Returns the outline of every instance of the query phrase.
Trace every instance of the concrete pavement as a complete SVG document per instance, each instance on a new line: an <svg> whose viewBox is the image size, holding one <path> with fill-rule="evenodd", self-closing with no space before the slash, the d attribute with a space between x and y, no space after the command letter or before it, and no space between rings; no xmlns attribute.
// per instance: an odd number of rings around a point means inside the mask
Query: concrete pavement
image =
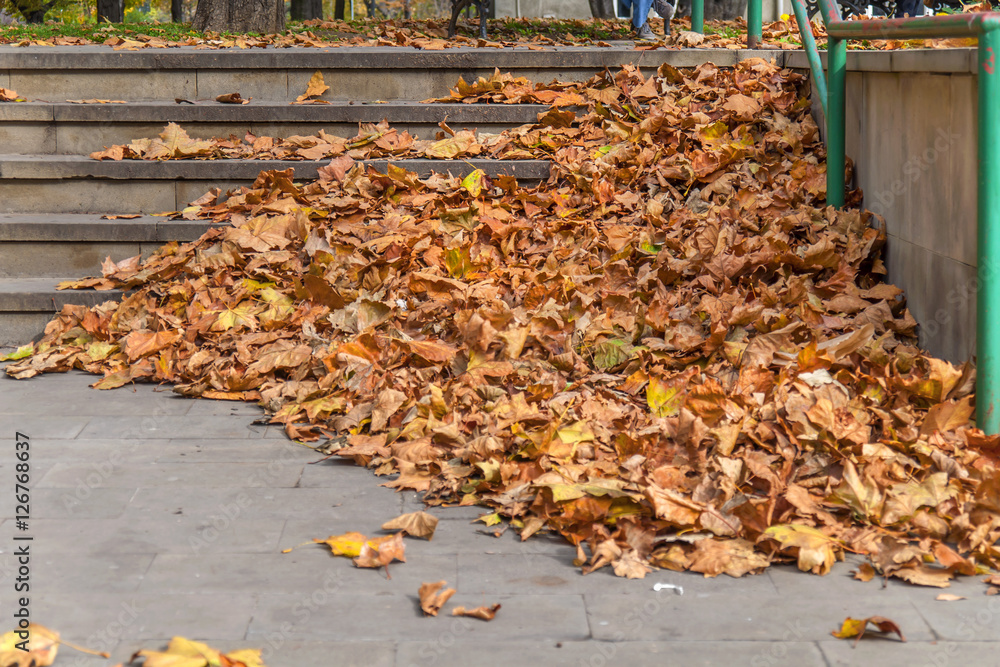
<svg viewBox="0 0 1000 667"><path fill-rule="evenodd" d="M141 648L162 649L171 635L185 635L220 648L261 647L269 667L325 665L654 665L907 665L1000 665L1000 596L987 597L979 580L966 578L947 590L969 598L955 603L934 600L941 590L850 579L854 563L840 563L829 577L815 577L785 566L742 579L660 571L639 580L616 579L607 568L585 577L572 564L574 549L559 540L543 536L522 543L510 532L498 538L482 533L478 508L431 509L441 520L433 541L407 539L407 562L391 565L389 573L357 568L318 545L280 553L301 542L353 530L376 536L383 521L421 507L417 497L383 488L370 471L340 462L317 463L313 451L289 441L280 429L255 422L261 413L257 406L183 398L149 385L103 392L87 388L94 378L77 372L19 381L0 379L0 489L6 489L0 532L0 599L7 610L14 601L14 535L31 535L31 620L58 630L68 640L112 653L112 663L63 649L55 665L110 665ZM14 518L15 431L31 437L31 517L28 531L16 531ZM829 635L846 617L881 615L896 620L909 640L865 638L857 647ZM421 583L443 580L459 591L436 618L422 616L416 594ZM493 622L449 616L452 607L503 603ZM682 585L685 592L653 591L655 581Z"/></svg>

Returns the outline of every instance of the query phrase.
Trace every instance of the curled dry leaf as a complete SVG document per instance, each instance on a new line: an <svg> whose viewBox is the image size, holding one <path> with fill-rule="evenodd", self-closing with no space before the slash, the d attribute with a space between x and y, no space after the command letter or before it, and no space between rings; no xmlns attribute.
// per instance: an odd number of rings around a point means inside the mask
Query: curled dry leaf
<svg viewBox="0 0 1000 667"><path fill-rule="evenodd" d="M261 657L261 649L240 649L226 653L218 651L203 643L190 640L183 637L175 636L170 641L166 651L161 652L147 649L138 650L131 658L130 662L135 662L141 658L143 667L265 667Z"/></svg>
<svg viewBox="0 0 1000 667"><path fill-rule="evenodd" d="M423 583L420 587L418 594L420 600L421 608L426 615L436 616L445 603L456 593L455 589L449 588L441 589L446 585L446 581L442 581L434 583Z"/></svg>
<svg viewBox="0 0 1000 667"><path fill-rule="evenodd" d="M876 574L874 569L869 563L863 563L853 574L855 579L865 582L871 581Z"/></svg>
<svg viewBox="0 0 1000 667"><path fill-rule="evenodd" d="M425 512L420 511L401 515L385 523L380 527L384 530L403 531L410 536L431 540L439 521L437 517Z"/></svg>
<svg viewBox="0 0 1000 667"><path fill-rule="evenodd" d="M246 99L242 98L240 92L235 92L217 96L216 101L225 104L248 104L250 98Z"/></svg>
<svg viewBox="0 0 1000 667"><path fill-rule="evenodd" d="M902 642L907 642L901 630L895 622L887 618L879 616L874 616L863 619L854 619L849 617L845 619L840 630L830 632L834 637L845 639L855 637L855 647L865 633L866 629L869 624L873 625L879 632L886 633L893 633L897 634Z"/></svg>
<svg viewBox="0 0 1000 667"><path fill-rule="evenodd" d="M360 553L352 560L357 567L368 568L378 568L385 567L388 577L388 565L395 560L405 562L405 545L403 541L403 533L401 532L379 542L367 541L362 544Z"/></svg>
<svg viewBox="0 0 1000 667"><path fill-rule="evenodd" d="M17 92L13 90L0 87L0 102L22 102L26 101L25 98L18 96Z"/></svg>
<svg viewBox="0 0 1000 667"><path fill-rule="evenodd" d="M462 606L455 607L452 612L452 616L464 616L478 618L485 621L491 621L495 616L497 611L501 608L501 604L498 603L490 606L482 606L471 609L467 609Z"/></svg>

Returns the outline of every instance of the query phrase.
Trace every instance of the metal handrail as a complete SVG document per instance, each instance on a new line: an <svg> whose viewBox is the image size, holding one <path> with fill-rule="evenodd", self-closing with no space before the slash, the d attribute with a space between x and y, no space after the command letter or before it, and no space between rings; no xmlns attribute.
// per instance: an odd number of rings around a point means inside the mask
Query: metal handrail
<svg viewBox="0 0 1000 667"><path fill-rule="evenodd" d="M825 110L827 133L827 203L838 208L844 205L845 189L846 41L852 39L913 39L937 37L977 37L978 138L977 145L977 342L976 425L990 436L1000 433L1000 293L1000 278L996 274L1000 266L1000 103L1000 74L997 70L996 54L1000 51L1000 13L991 12L882 20L843 21L833 0L818 0L828 36L826 82L822 78L823 70L811 29L800 0L793 0L803 45Z"/></svg>
<svg viewBox="0 0 1000 667"><path fill-rule="evenodd" d="M758 48L762 37L762 0L748 0L747 11L747 48ZM704 0L692 0L691 15L691 28L693 32L704 34Z"/></svg>

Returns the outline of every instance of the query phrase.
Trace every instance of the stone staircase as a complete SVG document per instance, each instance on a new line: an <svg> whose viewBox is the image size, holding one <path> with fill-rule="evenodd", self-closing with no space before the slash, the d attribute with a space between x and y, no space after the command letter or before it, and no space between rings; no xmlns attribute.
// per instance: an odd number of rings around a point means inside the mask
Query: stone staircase
<svg viewBox="0 0 1000 667"><path fill-rule="evenodd" d="M91 305L121 296L117 292L57 291L54 286L61 280L99 274L101 262L108 256L117 261L138 254L147 256L165 242L194 240L206 230L208 223L175 221L148 214L179 210L215 186L225 190L252 183L261 170L294 168L296 179L312 179L323 162L269 160L94 161L87 155L106 146L157 135L168 122L177 122L194 138L254 135L280 137L315 134L321 129L332 135L355 136L359 124L383 121L422 139L433 138L441 120L453 128L493 133L534 121L547 107L539 105L423 104L422 100L445 96L461 77L470 82L499 70L536 81L585 80L602 71L633 63L650 72L666 61L676 67L692 67L708 61L723 67L749 57L784 58L786 53L721 50L635 50L630 43L609 48L507 49L453 49L433 51L389 47L308 49L201 50L189 48L114 51L107 47L0 47L0 87L14 89L29 102L0 104L0 346L22 344L40 335L48 319L66 303ZM511 174L527 186L548 178L547 161L455 160L392 160L398 165L427 176L431 171L450 171L459 176L479 167L490 175ZM331 88L321 97L330 104L291 105L317 69ZM235 91L252 101L245 105L218 104L214 97ZM78 104L69 100L124 100L121 104ZM135 219L103 219L104 214L145 214ZM372 160L371 165L384 171L387 160Z"/></svg>

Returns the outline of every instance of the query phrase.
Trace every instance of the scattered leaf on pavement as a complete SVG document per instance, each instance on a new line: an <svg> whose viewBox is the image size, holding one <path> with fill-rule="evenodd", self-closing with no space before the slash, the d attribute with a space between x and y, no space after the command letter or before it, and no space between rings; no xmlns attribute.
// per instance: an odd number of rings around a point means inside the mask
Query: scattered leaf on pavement
<svg viewBox="0 0 1000 667"><path fill-rule="evenodd" d="M502 606L498 603L490 606L482 606L471 609L467 609L462 606L455 607L452 612L452 616L464 616L477 618L486 621L492 621L497 612Z"/></svg>
<svg viewBox="0 0 1000 667"><path fill-rule="evenodd" d="M385 523L380 527L384 530L403 531L409 536L431 540L439 521L437 517L428 513L421 511L401 515Z"/></svg>
<svg viewBox="0 0 1000 667"><path fill-rule="evenodd" d="M895 622L887 618L879 616L875 616L863 619L854 619L849 617L845 619L840 630L831 632L832 635L838 638L845 639L855 637L855 647L864 635L867 627L870 624L876 628L878 632L885 633L893 633L897 634L902 642L906 640L901 630Z"/></svg>
<svg viewBox="0 0 1000 667"><path fill-rule="evenodd" d="M445 603L456 593L455 589L449 588L442 589L446 584L446 580L434 583L423 583L420 587L419 592L419 596L421 607L425 614L432 616L436 616Z"/></svg>

